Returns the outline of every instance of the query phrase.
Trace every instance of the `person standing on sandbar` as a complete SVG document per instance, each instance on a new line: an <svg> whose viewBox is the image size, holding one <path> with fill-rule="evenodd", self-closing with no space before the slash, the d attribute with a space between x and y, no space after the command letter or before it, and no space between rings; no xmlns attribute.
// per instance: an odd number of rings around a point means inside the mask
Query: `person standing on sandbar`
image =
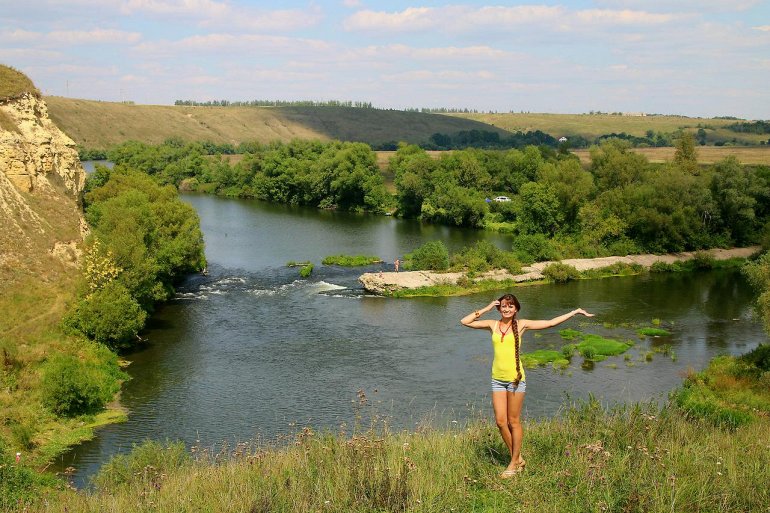
<svg viewBox="0 0 770 513"><path fill-rule="evenodd" d="M504 442L509 450L511 459L509 464L501 474L502 478L509 478L524 469L526 462L521 453L523 433L520 418L526 390L525 374L520 355L521 337L528 330L540 330L558 325L578 314L593 318L593 315L580 308L549 320L539 320L517 319L516 315L520 310L520 303L513 294L506 294L485 307L469 314L461 319L461 324L467 327L477 329L485 329L491 332L494 357L492 367L492 402L496 423ZM501 320L480 320L480 316L496 308L501 315Z"/></svg>

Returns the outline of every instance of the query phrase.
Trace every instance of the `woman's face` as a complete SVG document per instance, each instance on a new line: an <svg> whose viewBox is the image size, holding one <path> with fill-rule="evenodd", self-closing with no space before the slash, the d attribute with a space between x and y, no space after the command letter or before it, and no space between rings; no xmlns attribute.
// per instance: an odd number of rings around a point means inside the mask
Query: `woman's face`
<svg viewBox="0 0 770 513"><path fill-rule="evenodd" d="M498 308L501 313L504 317L512 317L516 312L516 308L512 301L503 299L500 304Z"/></svg>

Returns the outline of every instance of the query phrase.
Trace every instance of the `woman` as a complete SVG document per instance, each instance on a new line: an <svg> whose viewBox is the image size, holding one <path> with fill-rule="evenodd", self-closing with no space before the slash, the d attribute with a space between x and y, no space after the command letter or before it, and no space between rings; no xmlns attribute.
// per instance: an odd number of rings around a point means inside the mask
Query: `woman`
<svg viewBox="0 0 770 513"><path fill-rule="evenodd" d="M541 320L515 319L520 309L520 304L517 298L511 294L506 294L485 307L469 314L459 321L465 326L476 329L485 329L491 331L494 356L492 370L492 402L497 426L504 441L510 452L511 462L500 476L506 478L511 477L524 468L526 461L521 457L522 431L520 416L526 389L525 374L520 356L520 340L525 331L546 329L560 324L580 313L588 318L594 316L582 309L578 309L550 320ZM480 320L481 316L496 307L502 316L500 320Z"/></svg>

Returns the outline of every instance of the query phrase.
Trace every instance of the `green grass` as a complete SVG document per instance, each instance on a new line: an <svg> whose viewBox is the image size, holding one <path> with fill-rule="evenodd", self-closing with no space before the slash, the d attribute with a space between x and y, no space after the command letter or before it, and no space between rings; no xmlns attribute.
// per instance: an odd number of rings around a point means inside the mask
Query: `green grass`
<svg viewBox="0 0 770 513"><path fill-rule="evenodd" d="M333 255L325 257L322 261L322 265L334 265L348 267L365 266L377 263L381 263L383 260L376 256L358 255Z"/></svg>

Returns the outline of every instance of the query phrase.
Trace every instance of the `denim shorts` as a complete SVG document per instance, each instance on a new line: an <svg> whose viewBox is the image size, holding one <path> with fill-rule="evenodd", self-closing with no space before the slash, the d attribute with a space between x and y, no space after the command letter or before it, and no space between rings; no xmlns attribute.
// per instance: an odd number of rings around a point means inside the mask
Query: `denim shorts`
<svg viewBox="0 0 770 513"><path fill-rule="evenodd" d="M504 391L518 393L524 393L526 390L526 385L525 381L521 381L517 383L510 381L502 381L492 378L491 383L492 391L495 392L500 391Z"/></svg>

